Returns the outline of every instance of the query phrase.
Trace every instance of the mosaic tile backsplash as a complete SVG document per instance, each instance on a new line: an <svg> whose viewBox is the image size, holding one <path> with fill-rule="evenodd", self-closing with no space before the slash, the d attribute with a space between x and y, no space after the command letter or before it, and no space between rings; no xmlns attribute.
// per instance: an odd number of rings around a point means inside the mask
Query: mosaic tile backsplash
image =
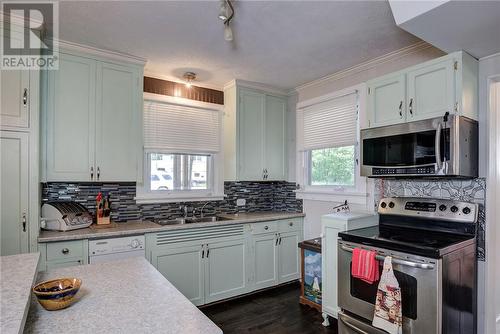
<svg viewBox="0 0 500 334"><path fill-rule="evenodd" d="M377 206L380 199L384 197L397 196L431 198L442 198L475 203L479 204L479 213L477 235L478 242L477 249L477 254L478 260L485 261L485 209L486 187L486 180L483 178L469 180L448 179L440 180L421 180L375 179L375 206Z"/></svg>
<svg viewBox="0 0 500 334"><path fill-rule="evenodd" d="M99 191L105 195L109 194L111 203L111 220L117 222L145 219L171 219L182 216L183 212L179 207L187 204L191 209L200 208L207 202L190 202L147 204L136 204L134 198L136 194L136 183L64 183L54 182L42 184L42 201L69 200L78 202L85 206L90 212L95 213L95 198ZM267 211L302 212L302 200L297 200L294 192L297 184L288 182L224 182L225 199L220 201L211 201L204 209L204 214ZM246 206L236 206L236 200L241 198L246 200Z"/></svg>

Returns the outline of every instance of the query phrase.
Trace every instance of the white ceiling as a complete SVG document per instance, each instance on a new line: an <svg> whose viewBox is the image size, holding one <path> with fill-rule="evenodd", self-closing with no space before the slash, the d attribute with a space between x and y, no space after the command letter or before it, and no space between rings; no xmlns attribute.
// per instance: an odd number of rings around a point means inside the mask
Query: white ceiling
<svg viewBox="0 0 500 334"><path fill-rule="evenodd" d="M223 24L218 18L219 2L213 1L61 1L60 6L60 37L68 41L135 55L147 59L146 73L178 81L187 70L198 73L198 85L212 87L222 87L234 78L262 83L284 89L290 89L305 83L417 42L419 39L396 26L387 1L354 1L348 2L322 1L235 1L236 14L233 21L234 43L226 42L223 37Z"/></svg>

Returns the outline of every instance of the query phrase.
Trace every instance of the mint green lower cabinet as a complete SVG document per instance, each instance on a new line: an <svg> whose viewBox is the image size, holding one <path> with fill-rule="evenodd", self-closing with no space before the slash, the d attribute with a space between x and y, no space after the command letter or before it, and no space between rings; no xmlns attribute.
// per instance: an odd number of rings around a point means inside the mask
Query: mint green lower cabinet
<svg viewBox="0 0 500 334"><path fill-rule="evenodd" d="M301 240L300 233L298 232L285 232L279 234L279 284L286 282L300 278L299 277L300 270L299 257L299 253L298 244Z"/></svg>
<svg viewBox="0 0 500 334"><path fill-rule="evenodd" d="M209 242L207 246L205 270L206 275L205 278L205 303L210 303L219 300L239 295L248 292L247 271L247 248L245 239L238 239L229 241L215 242Z"/></svg>
<svg viewBox="0 0 500 334"><path fill-rule="evenodd" d="M278 256L277 233L267 233L269 234L255 235L251 238L253 257L252 261L253 281L253 287L256 289L260 289L270 287L278 284Z"/></svg>
<svg viewBox="0 0 500 334"><path fill-rule="evenodd" d="M38 249L40 253L40 257L39 270L42 271L72 266L88 264L88 242L87 238L82 240L78 240L57 242L39 243L38 245Z"/></svg>
<svg viewBox="0 0 500 334"><path fill-rule="evenodd" d="M151 252L151 260L153 265L161 273L187 298L195 305L200 305L204 304L204 289L205 273L204 264L205 266L203 244L191 246L178 246L159 250Z"/></svg>

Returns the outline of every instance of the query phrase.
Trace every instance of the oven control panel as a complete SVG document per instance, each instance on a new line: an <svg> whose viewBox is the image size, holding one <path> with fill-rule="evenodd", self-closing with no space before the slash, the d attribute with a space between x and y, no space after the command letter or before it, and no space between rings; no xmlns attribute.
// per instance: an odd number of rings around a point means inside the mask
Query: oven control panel
<svg viewBox="0 0 500 334"><path fill-rule="evenodd" d="M378 214L395 215L415 217L423 217L462 222L468 223L472 223L476 222L478 214L478 205L474 203L464 202L451 200L402 197L381 198L378 208Z"/></svg>

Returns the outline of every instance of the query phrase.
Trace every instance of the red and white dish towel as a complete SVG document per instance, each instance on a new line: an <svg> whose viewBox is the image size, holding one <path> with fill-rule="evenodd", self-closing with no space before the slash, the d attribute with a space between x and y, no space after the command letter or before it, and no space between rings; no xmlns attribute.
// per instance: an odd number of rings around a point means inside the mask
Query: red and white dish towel
<svg viewBox="0 0 500 334"><path fill-rule="evenodd" d="M356 247L353 251L352 262L351 275L356 278L360 279L370 284L372 284L379 280L379 264L376 258L376 252L362 249Z"/></svg>
<svg viewBox="0 0 500 334"><path fill-rule="evenodd" d="M397 280L394 274L392 266L392 258L388 255L384 261L383 269L378 288L375 307L374 317L372 322L373 326L384 330L391 334L402 334L402 316L401 291Z"/></svg>

